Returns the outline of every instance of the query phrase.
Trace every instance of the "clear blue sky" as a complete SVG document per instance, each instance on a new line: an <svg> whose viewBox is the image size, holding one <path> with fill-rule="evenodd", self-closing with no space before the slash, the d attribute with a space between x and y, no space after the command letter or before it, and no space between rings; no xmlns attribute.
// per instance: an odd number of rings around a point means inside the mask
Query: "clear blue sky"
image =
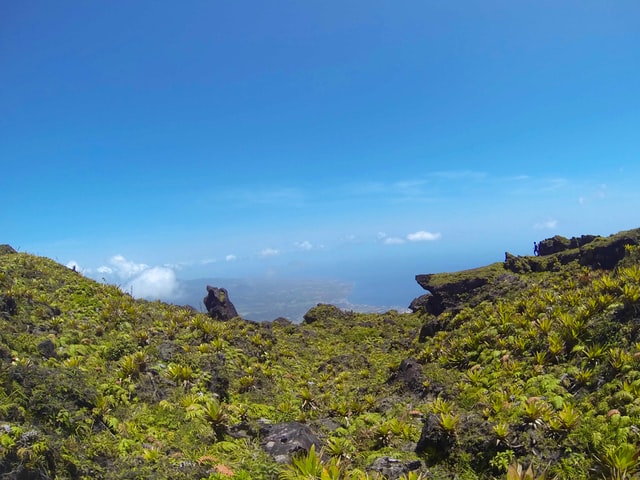
<svg viewBox="0 0 640 480"><path fill-rule="evenodd" d="M505 250L528 255L534 241L554 235L606 234L639 226L640 128L640 4L637 0L595 1L293 1L52 1L2 2L0 18L0 242L65 263L73 262L94 278L113 275L125 283L144 273L157 288L177 277L304 276L308 277L378 279L377 287L421 273L470 267L501 260Z"/></svg>

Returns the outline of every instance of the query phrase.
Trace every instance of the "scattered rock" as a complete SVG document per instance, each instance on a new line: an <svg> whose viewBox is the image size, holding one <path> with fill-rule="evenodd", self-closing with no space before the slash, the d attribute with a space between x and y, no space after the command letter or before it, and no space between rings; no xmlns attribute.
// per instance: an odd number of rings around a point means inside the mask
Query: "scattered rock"
<svg viewBox="0 0 640 480"><path fill-rule="evenodd" d="M397 480L403 475L408 473L408 472L417 470L422 467L422 463L418 460L405 463L400 460L386 456L377 458L367 469L368 471L375 472L389 480Z"/></svg>
<svg viewBox="0 0 640 480"><path fill-rule="evenodd" d="M264 450L273 457L276 462L281 463L290 463L293 455L304 454L308 452L313 444L317 452L321 450L321 444L318 438L308 426L298 422L287 422L278 424L263 424L260 429L261 445Z"/></svg>
<svg viewBox="0 0 640 480"><path fill-rule="evenodd" d="M41 355L46 358L52 358L56 356L55 346L54 342L50 339L46 339L38 344L37 347L38 350Z"/></svg>
<svg viewBox="0 0 640 480"><path fill-rule="evenodd" d="M402 361L397 371L389 378L388 383L398 383L402 385L403 390L422 396L426 393L424 384L425 382L425 377L422 372L422 366L414 358L409 358Z"/></svg>
<svg viewBox="0 0 640 480"><path fill-rule="evenodd" d="M12 296L8 295L0 295L0 313L6 313L10 315L15 315L17 312L17 304L15 300Z"/></svg>
<svg viewBox="0 0 640 480"><path fill-rule="evenodd" d="M223 321L229 320L239 316L232 302L230 301L228 293L226 289L209 286L206 287L208 293L204 300L205 307L212 318Z"/></svg>

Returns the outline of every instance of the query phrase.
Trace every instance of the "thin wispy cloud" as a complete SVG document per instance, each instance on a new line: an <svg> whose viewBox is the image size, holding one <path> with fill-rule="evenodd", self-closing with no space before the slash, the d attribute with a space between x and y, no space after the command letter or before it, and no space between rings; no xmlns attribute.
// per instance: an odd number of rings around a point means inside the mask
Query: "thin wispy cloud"
<svg viewBox="0 0 640 480"><path fill-rule="evenodd" d="M260 256L265 257L271 257L276 256L280 254L280 251L276 249L270 248L265 248L260 252Z"/></svg>
<svg viewBox="0 0 640 480"><path fill-rule="evenodd" d="M548 219L548 220L534 224L534 228L539 230L543 229L547 230L554 229L558 226L558 221L554 219Z"/></svg>
<svg viewBox="0 0 640 480"><path fill-rule="evenodd" d="M294 245L297 249L302 250L308 251L313 249L314 245L310 242L307 240L306 240L299 242L295 242Z"/></svg>
<svg viewBox="0 0 640 480"><path fill-rule="evenodd" d="M416 231L418 232L411 233L407 235L407 240L411 242L417 242L432 241L437 240L441 237L441 233L434 233L426 231Z"/></svg>
<svg viewBox="0 0 640 480"><path fill-rule="evenodd" d="M429 174L429 177L444 179L449 180L468 180L479 181L484 180L488 177L487 173L478 171L466 170L453 170L449 171L445 171L433 172Z"/></svg>
<svg viewBox="0 0 640 480"><path fill-rule="evenodd" d="M379 232L377 235L378 240L382 242L385 245L399 245L403 244L407 242L416 242L435 241L441 237L441 233L434 233L426 231L419 231L412 233L408 234L404 237L394 236L389 236L383 232Z"/></svg>
<svg viewBox="0 0 640 480"><path fill-rule="evenodd" d="M236 260L238 260L237 259L236 255L232 254L229 254L225 256L225 260L228 262L232 262Z"/></svg>
<svg viewBox="0 0 640 480"><path fill-rule="evenodd" d="M383 240L384 245L395 245L404 244L405 240L401 238L397 237L388 237Z"/></svg>

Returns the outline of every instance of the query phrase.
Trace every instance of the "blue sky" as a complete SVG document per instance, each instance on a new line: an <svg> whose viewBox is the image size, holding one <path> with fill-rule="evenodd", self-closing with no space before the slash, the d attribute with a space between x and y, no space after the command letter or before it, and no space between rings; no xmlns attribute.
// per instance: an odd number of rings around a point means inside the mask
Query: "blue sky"
<svg viewBox="0 0 640 480"><path fill-rule="evenodd" d="M385 303L385 291L412 284L414 274L471 267L501 260L505 250L529 255L533 241L554 235L609 234L638 226L640 165L640 4L636 1L358 1L153 1L125 2L4 2L0 19L0 208L1 242L66 263L75 262L90 276L126 283L139 279L139 292L171 292L175 278L220 277L325 278L352 279L360 289L376 289Z"/></svg>

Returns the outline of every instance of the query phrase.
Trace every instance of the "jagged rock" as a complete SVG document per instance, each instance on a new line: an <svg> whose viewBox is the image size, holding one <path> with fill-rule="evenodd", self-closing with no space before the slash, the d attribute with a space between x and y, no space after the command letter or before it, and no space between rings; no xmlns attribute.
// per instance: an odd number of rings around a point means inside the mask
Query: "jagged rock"
<svg viewBox="0 0 640 480"><path fill-rule="evenodd" d="M298 422L287 422L278 424L263 424L260 429L261 445L264 450L273 457L276 462L281 463L290 463L293 455L304 454L310 450L312 445L315 445L316 452L321 450L321 444L318 438L308 426Z"/></svg>
<svg viewBox="0 0 640 480"><path fill-rule="evenodd" d="M413 300L409 306L409 309L414 313L421 311L426 311L428 301L431 294L427 293L418 297Z"/></svg>
<svg viewBox="0 0 640 480"><path fill-rule="evenodd" d="M223 321L226 321L238 316L238 314L232 302L230 301L228 293L226 289L209 286L206 287L208 293L204 300L205 307L212 318Z"/></svg>
<svg viewBox="0 0 640 480"><path fill-rule="evenodd" d="M418 460L405 463L401 460L386 456L377 458L367 469L368 471L375 472L381 475L386 479L391 480L397 480L403 475L408 473L408 472L417 470L422 467L422 463Z"/></svg>

